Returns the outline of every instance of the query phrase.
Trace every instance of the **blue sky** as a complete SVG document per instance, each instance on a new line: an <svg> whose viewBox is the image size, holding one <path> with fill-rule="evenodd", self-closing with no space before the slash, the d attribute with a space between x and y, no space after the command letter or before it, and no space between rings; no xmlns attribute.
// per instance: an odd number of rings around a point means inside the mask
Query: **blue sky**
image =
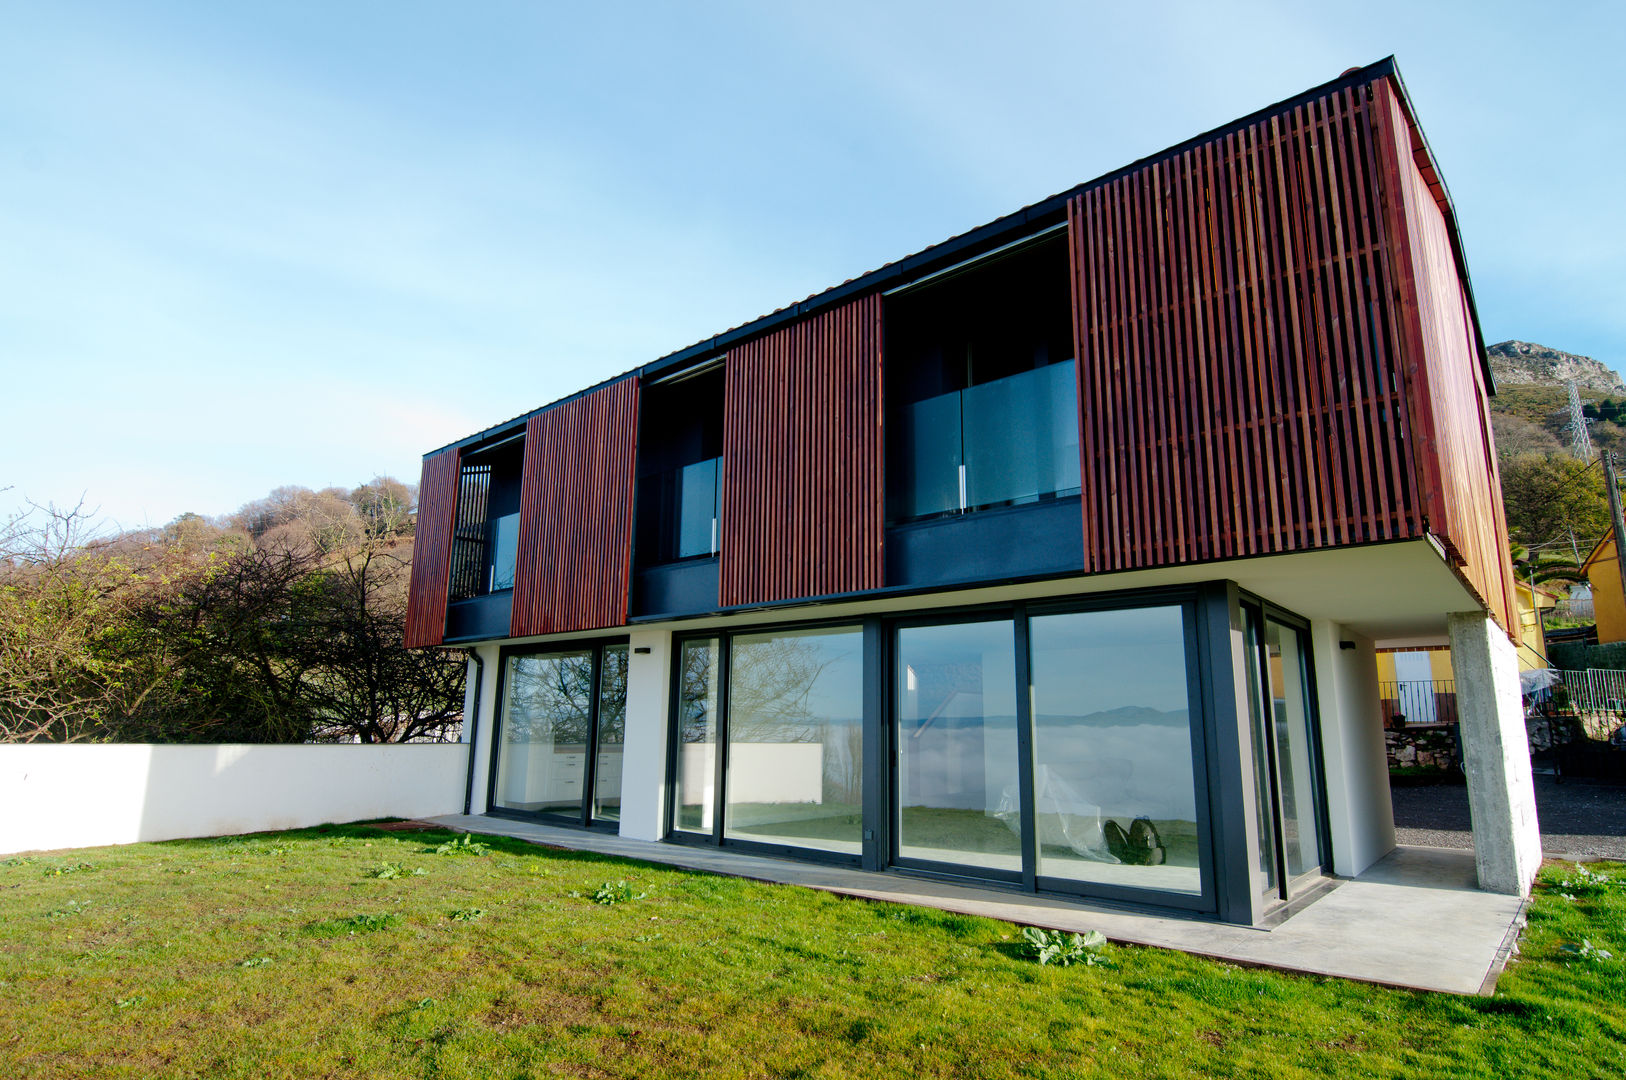
<svg viewBox="0 0 1626 1080"><path fill-rule="evenodd" d="M1341 5L844 3L766 4L76 3L0 0L0 489L0 512L27 498L92 504L123 527L162 523L185 511L222 514L280 484L351 486L382 472L415 481L422 452L783 305L1386 54L1396 54L1456 202L1488 340L1523 337L1626 366L1626 135L1618 113L1626 5L1392 4Z"/></svg>

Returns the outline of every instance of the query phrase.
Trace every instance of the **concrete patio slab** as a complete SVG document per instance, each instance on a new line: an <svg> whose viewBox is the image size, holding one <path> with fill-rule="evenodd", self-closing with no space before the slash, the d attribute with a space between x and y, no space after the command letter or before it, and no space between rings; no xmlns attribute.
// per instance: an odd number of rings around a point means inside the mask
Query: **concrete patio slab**
<svg viewBox="0 0 1626 1080"><path fill-rule="evenodd" d="M1353 979L1397 987L1464 994L1489 993L1523 922L1523 900L1478 890L1472 852L1441 848L1401 847L1357 878L1346 880L1271 928L1240 927L1177 914L1155 914L1087 902L928 879L897 872L873 872L697 847L626 839L612 835L486 816L450 815L430 820L451 829L512 837L547 845L768 882L813 888L846 896L922 906L1067 931L1099 930L1114 942L1173 949L1230 962Z"/></svg>

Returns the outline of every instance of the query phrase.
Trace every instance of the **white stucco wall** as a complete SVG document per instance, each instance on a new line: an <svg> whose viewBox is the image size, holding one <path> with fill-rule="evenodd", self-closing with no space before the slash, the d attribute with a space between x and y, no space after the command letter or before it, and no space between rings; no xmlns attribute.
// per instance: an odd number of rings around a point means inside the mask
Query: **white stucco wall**
<svg viewBox="0 0 1626 1080"><path fill-rule="evenodd" d="M1375 646L1372 640L1327 619L1312 620L1310 636L1314 662L1335 873L1354 877L1395 848L1395 831L1384 740L1379 711ZM1352 649L1341 648L1345 640L1355 645Z"/></svg>
<svg viewBox="0 0 1626 1080"><path fill-rule="evenodd" d="M393 745L261 745L29 744L0 746L0 854L263 831L384 817L419 817L462 812L468 746L453 743Z"/></svg>
<svg viewBox="0 0 1626 1080"><path fill-rule="evenodd" d="M476 648L484 665L478 669L481 677L478 701L478 716L475 724L464 723L463 739L472 742L475 762L471 784L466 776L468 805L473 813L483 813L488 801L491 758L497 711L500 704L498 697L500 669L500 648L495 643ZM476 666L470 662L470 700L466 703L465 716L475 716L472 688ZM458 813L465 808L460 800Z"/></svg>
<svg viewBox="0 0 1626 1080"><path fill-rule="evenodd" d="M645 840L658 840L664 836L668 786L667 779L668 705L672 675L672 638L669 629L641 629L631 632L625 724L620 835Z"/></svg>

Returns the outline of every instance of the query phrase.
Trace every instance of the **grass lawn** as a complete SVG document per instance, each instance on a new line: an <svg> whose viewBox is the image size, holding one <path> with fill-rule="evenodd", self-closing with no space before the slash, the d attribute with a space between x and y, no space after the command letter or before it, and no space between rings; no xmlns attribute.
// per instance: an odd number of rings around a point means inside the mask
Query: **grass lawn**
<svg viewBox="0 0 1626 1080"><path fill-rule="evenodd" d="M1626 866L1600 867L1609 883L1579 881L1569 866L1545 870L1521 952L1494 999L1432 995L1242 968L1148 948L1108 947L1109 966L1042 967L1023 955L1018 928L995 921L880 904L489 838L486 856L433 852L449 835L346 826L230 839L139 845L0 861L0 1076L419 1077L792 1077L1485 1076L1617 1077L1626 1073L1626 883ZM601 884L626 880L628 899L595 903ZM1614 959L1565 952L1583 939Z"/></svg>

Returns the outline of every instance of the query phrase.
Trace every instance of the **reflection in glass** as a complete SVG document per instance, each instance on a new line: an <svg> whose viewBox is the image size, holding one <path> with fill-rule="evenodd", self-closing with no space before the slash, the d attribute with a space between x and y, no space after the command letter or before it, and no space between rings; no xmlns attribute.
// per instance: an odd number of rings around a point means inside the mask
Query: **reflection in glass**
<svg viewBox="0 0 1626 1080"><path fill-rule="evenodd" d="M491 532L491 560L488 593L514 588L517 559L517 542L520 514L516 512L493 519L489 525Z"/></svg>
<svg viewBox="0 0 1626 1080"><path fill-rule="evenodd" d="M1260 631L1258 618L1251 608L1243 607L1243 615L1247 662L1247 681L1250 700L1253 772L1255 788L1255 818L1259 839L1255 886L1257 893L1268 900L1279 897L1275 836L1274 791L1271 779L1270 759L1271 747L1261 686L1259 665Z"/></svg>
<svg viewBox="0 0 1626 1080"><path fill-rule="evenodd" d="M718 643L716 638L684 641L679 652L679 690L677 706L678 744L673 820L674 829L711 834L716 801L716 744L718 736Z"/></svg>
<svg viewBox="0 0 1626 1080"><path fill-rule="evenodd" d="M1201 886L1183 615L1179 606L1037 616L1029 621L1034 720L1034 777L1039 876L1196 894Z"/></svg>
<svg viewBox="0 0 1626 1080"><path fill-rule="evenodd" d="M898 852L901 857L1020 872L1021 860L1013 624L1005 620L899 629L897 637L897 752Z"/></svg>
<svg viewBox="0 0 1626 1080"><path fill-rule="evenodd" d="M1028 502L1050 493L1076 493L1080 486L1079 422L1075 364L1068 362L1052 364L973 387L963 391L964 451L967 479L966 503L970 508Z"/></svg>
<svg viewBox="0 0 1626 1080"><path fill-rule="evenodd" d="M592 812L593 820L616 821L620 818L622 765L625 731L625 715L628 648L624 645L606 647L603 651L599 693L597 741Z"/></svg>
<svg viewBox="0 0 1626 1080"><path fill-rule="evenodd" d="M1266 664L1270 679L1281 807L1282 840L1288 876L1293 877L1321 868L1322 859L1316 789L1299 632L1268 618L1265 623Z"/></svg>
<svg viewBox="0 0 1626 1080"><path fill-rule="evenodd" d="M500 750L495 805L510 810L556 812L580 815L593 690L591 652L576 652L511 656L507 665L502 723L503 745Z"/></svg>
<svg viewBox="0 0 1626 1080"><path fill-rule="evenodd" d="M731 639L728 718L728 749L725 833L727 837L858 854L862 846L862 632L855 627L739 636Z"/></svg>

